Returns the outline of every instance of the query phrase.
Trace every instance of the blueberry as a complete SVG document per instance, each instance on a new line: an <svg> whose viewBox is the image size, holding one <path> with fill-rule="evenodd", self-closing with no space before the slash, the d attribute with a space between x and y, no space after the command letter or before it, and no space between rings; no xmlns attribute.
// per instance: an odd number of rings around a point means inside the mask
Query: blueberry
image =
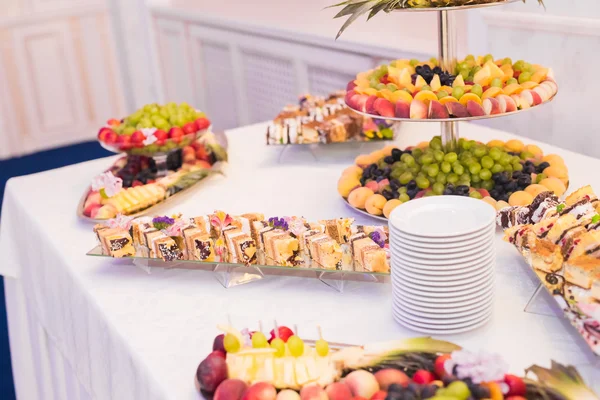
<svg viewBox="0 0 600 400"><path fill-rule="evenodd" d="M395 178L391 178L390 181L390 187L395 190L397 190L402 186L400 182L396 179Z"/></svg>
<svg viewBox="0 0 600 400"><path fill-rule="evenodd" d="M510 182L505 184L504 187L504 188L506 192L514 192L518 187L518 182L516 181L512 181Z"/></svg>
<svg viewBox="0 0 600 400"><path fill-rule="evenodd" d="M430 68L429 64L425 64L424 66L423 64L423 70L430 72L431 72L431 66Z"/></svg>
<svg viewBox="0 0 600 400"><path fill-rule="evenodd" d="M407 191L407 195L408 195L410 199L414 199L414 198L417 194L419 191L419 189L417 188L413 189L408 189Z"/></svg>
<svg viewBox="0 0 600 400"><path fill-rule="evenodd" d="M501 173L497 172L492 175L492 179L494 182L498 182L498 181L502 175Z"/></svg>
<svg viewBox="0 0 600 400"><path fill-rule="evenodd" d="M510 193L506 193L500 196L497 200L500 201L508 202L509 197L512 193L511 191Z"/></svg>
<svg viewBox="0 0 600 400"><path fill-rule="evenodd" d="M395 160L393 156L387 156L384 158L384 162L388 164L392 164L396 161L398 161L399 160Z"/></svg>
<svg viewBox="0 0 600 400"><path fill-rule="evenodd" d="M507 173L505 172L501 174L496 183L499 184L505 184L509 182L510 180Z"/></svg>
<svg viewBox="0 0 600 400"><path fill-rule="evenodd" d="M403 386L399 384L395 384L395 383L388 386L388 393L402 393L404 390Z"/></svg>
<svg viewBox="0 0 600 400"><path fill-rule="evenodd" d="M397 196L394 196L393 192L390 191L386 189L382 191L382 195L384 196L386 200L390 200L394 198L397 198Z"/></svg>
<svg viewBox="0 0 600 400"><path fill-rule="evenodd" d="M400 161L402 153L403 152L399 149L395 148L393 150L392 148L391 156L393 157L394 161Z"/></svg>
<svg viewBox="0 0 600 400"><path fill-rule="evenodd" d="M417 186L416 182L415 180L412 180L406 185L407 189L407 190L411 190L416 188Z"/></svg>

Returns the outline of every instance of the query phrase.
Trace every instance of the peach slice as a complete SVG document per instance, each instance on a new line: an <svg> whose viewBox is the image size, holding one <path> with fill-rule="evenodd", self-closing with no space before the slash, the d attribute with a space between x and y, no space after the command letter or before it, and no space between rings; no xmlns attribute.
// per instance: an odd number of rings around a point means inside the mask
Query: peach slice
<svg viewBox="0 0 600 400"><path fill-rule="evenodd" d="M353 109L360 110L358 106L358 100L362 95L363 94L355 94L346 99L346 103L349 107Z"/></svg>
<svg viewBox="0 0 600 400"><path fill-rule="evenodd" d="M369 96L367 100L365 105L366 109L366 112L369 114L376 114L376 111L374 105L375 101L380 97L374 96Z"/></svg>
<svg viewBox="0 0 600 400"><path fill-rule="evenodd" d="M370 87L370 81L368 80L356 79L354 82L357 87L360 87L365 88Z"/></svg>
<svg viewBox="0 0 600 400"><path fill-rule="evenodd" d="M384 117L394 117L395 115L395 108L393 104L388 100L383 98L378 98L374 103L374 107L378 114Z"/></svg>
<svg viewBox="0 0 600 400"><path fill-rule="evenodd" d="M539 84L535 82L529 81L522 83L521 86L524 90L532 89L538 86L539 86Z"/></svg>
<svg viewBox="0 0 600 400"><path fill-rule="evenodd" d="M354 95L358 93L354 90L351 90L347 91L347 92L345 96L345 100L347 104L348 102L348 100Z"/></svg>
<svg viewBox="0 0 600 400"><path fill-rule="evenodd" d="M505 95L510 95L508 96L515 94L519 94L523 89L520 84L516 83L505 86L502 90Z"/></svg>
<svg viewBox="0 0 600 400"><path fill-rule="evenodd" d="M441 83L440 78L438 74L435 74L433 78L430 83L430 87L431 87L433 91L437 91L440 89L441 85Z"/></svg>
<svg viewBox="0 0 600 400"><path fill-rule="evenodd" d="M525 102L530 106L533 106L534 104L534 100L532 94L531 96L532 91L530 90L524 90L520 95L521 99Z"/></svg>
<svg viewBox="0 0 600 400"><path fill-rule="evenodd" d="M357 100L357 109L363 112L366 112L366 102L369 97L368 95L360 95L358 99Z"/></svg>
<svg viewBox="0 0 600 400"><path fill-rule="evenodd" d="M551 95L550 90L547 86L541 85L532 90L535 92L542 98L542 102L548 101L550 99Z"/></svg>
<svg viewBox="0 0 600 400"><path fill-rule="evenodd" d="M558 88L555 82L548 80L546 80L541 83L542 86L547 86L551 91L551 96L553 96L557 93L558 89Z"/></svg>
<svg viewBox="0 0 600 400"><path fill-rule="evenodd" d="M547 76L549 71L547 68L541 68L536 71L533 74L530 79L532 82L539 83L544 80Z"/></svg>
<svg viewBox="0 0 600 400"><path fill-rule="evenodd" d="M395 105L395 117L398 118L410 118L410 103L402 101L398 101Z"/></svg>
<svg viewBox="0 0 600 400"><path fill-rule="evenodd" d="M430 101L437 101L438 99L436 94L431 91L426 90L424 91L420 91L413 99L421 101L427 105L428 105Z"/></svg>
<svg viewBox="0 0 600 400"><path fill-rule="evenodd" d="M494 99L497 100L500 112L498 112L502 114L506 112L506 103L505 99L499 97L504 95L501 95L497 97ZM485 110L485 107L484 108Z"/></svg>
<svg viewBox="0 0 600 400"><path fill-rule="evenodd" d="M513 94L510 96L516 104L518 110L521 110L530 108L530 106L520 95L516 94Z"/></svg>
<svg viewBox="0 0 600 400"><path fill-rule="evenodd" d="M494 98L500 94L504 93L502 92L504 91L500 88L496 87L491 87L488 89L482 94L481 99L483 100L487 98Z"/></svg>
<svg viewBox="0 0 600 400"><path fill-rule="evenodd" d="M377 95L378 93L379 92L375 89L370 87L368 88L363 89L363 94L368 95Z"/></svg>
<svg viewBox="0 0 600 400"><path fill-rule="evenodd" d="M450 116L457 118L465 118L470 116L467 110L467 107L463 105L458 102L449 102L445 104L445 105L447 109Z"/></svg>
<svg viewBox="0 0 600 400"><path fill-rule="evenodd" d="M445 119L449 118L449 113L445 106L440 103L440 102L436 100L432 100L429 104L429 111L428 115L430 119Z"/></svg>
<svg viewBox="0 0 600 400"><path fill-rule="evenodd" d="M473 82L482 86L486 86L490 83L493 78L492 77L491 72L487 66L479 70L474 76Z"/></svg>
<svg viewBox="0 0 600 400"><path fill-rule="evenodd" d="M428 84L427 83L424 78L420 75L418 75L414 85L415 87L415 88L419 89L424 86Z"/></svg>
<svg viewBox="0 0 600 400"><path fill-rule="evenodd" d="M455 79L452 85L453 88L463 86L465 85L464 80L462 76L463 75L458 75Z"/></svg>
<svg viewBox="0 0 600 400"><path fill-rule="evenodd" d="M494 98L485 98L482 106L486 115L492 115L499 114L501 113L500 108L499 101Z"/></svg>
<svg viewBox="0 0 600 400"><path fill-rule="evenodd" d="M477 103L473 101L468 101L467 104L466 108L469 115L473 117L477 117L486 115L484 110L482 106Z"/></svg>
<svg viewBox="0 0 600 400"><path fill-rule="evenodd" d="M467 102L470 101L474 101L481 105L482 104L482 100L480 97L473 93L466 93L461 97L459 101L461 104L466 106Z"/></svg>
<svg viewBox="0 0 600 400"><path fill-rule="evenodd" d="M505 143L505 146L508 151L515 152L519 152L519 153L523 151L525 145L524 144L521 140L515 139L511 139Z"/></svg>
<svg viewBox="0 0 600 400"><path fill-rule="evenodd" d="M543 100L539 94L533 90L530 90L530 93L533 99L533 105L535 106L540 104L544 101Z"/></svg>
<svg viewBox="0 0 600 400"><path fill-rule="evenodd" d="M347 85L346 90L349 91L353 89L357 86L358 86L355 81L349 81Z"/></svg>
<svg viewBox="0 0 600 400"><path fill-rule="evenodd" d="M445 85L443 86L441 86L439 90L441 91L442 90L449 94L452 93L453 88L449 86Z"/></svg>
<svg viewBox="0 0 600 400"><path fill-rule="evenodd" d="M374 195L374 191L369 188L365 187L360 187L355 189L350 192L348 198L348 202L354 207L361 209L365 209L365 204L367 200L370 196Z"/></svg>
<svg viewBox="0 0 600 400"><path fill-rule="evenodd" d="M501 109L502 111L503 109L505 113L517 111L517 105L513 99L509 96L502 94L498 96L495 98L499 101Z"/></svg>
<svg viewBox="0 0 600 400"><path fill-rule="evenodd" d="M400 90L393 92L392 99L388 99L393 103L395 103L399 101L403 101L407 103L410 103L413 99L414 98L410 94L403 90Z"/></svg>
<svg viewBox="0 0 600 400"><path fill-rule="evenodd" d="M445 105L452 102L459 102L457 99L451 96L446 96L441 99L437 100L442 104Z"/></svg>
<svg viewBox="0 0 600 400"><path fill-rule="evenodd" d="M391 101L392 95L393 93L388 89L387 88L379 90L377 96L388 100Z"/></svg>
<svg viewBox="0 0 600 400"><path fill-rule="evenodd" d="M416 99L411 102L410 109L410 118L413 119L425 119L427 118L428 108L426 104L419 100Z"/></svg>

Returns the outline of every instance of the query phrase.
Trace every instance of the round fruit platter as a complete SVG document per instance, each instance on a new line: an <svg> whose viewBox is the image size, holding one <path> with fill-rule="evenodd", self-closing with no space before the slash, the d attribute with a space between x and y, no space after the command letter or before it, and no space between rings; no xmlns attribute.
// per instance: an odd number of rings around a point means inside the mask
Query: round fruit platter
<svg viewBox="0 0 600 400"><path fill-rule="evenodd" d="M268 337L262 331L238 330L229 326L218 326L224 333L215 337L211 352L198 366L194 379L195 387L204 397L216 400L334 400L341 399L400 400L469 400L473 399L518 400L598 399L574 367L552 362L550 369L534 365L525 370L525 376L509 374L509 367L499 354L484 352L470 352L451 342L421 337L355 346L325 341L318 326L319 340L302 340L291 328L276 325Z"/></svg>
<svg viewBox="0 0 600 400"><path fill-rule="evenodd" d="M394 208L405 202L425 196L448 195L467 196L482 199L498 209L510 206L529 205L538 193L550 191L561 197L568 187L569 180L568 169L559 155L545 155L537 145L526 145L518 140L503 141L493 140L486 144L460 138L457 151L443 151L441 137L437 136L430 141L401 150L391 145L372 153L358 156L354 165L346 168L339 179L337 188L345 203L359 212L381 220L387 219Z"/></svg>

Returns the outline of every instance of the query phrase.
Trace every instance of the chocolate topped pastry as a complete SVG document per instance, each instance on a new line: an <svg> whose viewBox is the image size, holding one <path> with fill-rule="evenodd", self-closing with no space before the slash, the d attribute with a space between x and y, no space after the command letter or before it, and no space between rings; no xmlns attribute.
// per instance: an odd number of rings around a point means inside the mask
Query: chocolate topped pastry
<svg viewBox="0 0 600 400"><path fill-rule="evenodd" d="M556 208L559 203L558 197L551 192L547 191L541 193L536 196L530 206L531 214L531 223L537 223L546 218L547 218L556 213Z"/></svg>
<svg viewBox="0 0 600 400"><path fill-rule="evenodd" d="M593 214L597 213L596 212L590 199L590 198L586 196L576 202L570 206L565 207L559 214L564 215L568 214L573 215L577 220L587 215Z"/></svg>
<svg viewBox="0 0 600 400"><path fill-rule="evenodd" d="M528 207L515 206L511 207L507 207L498 211L496 219L497 224L504 229L506 229L516 225L520 225L527 224L531 222L530 217L531 211Z"/></svg>

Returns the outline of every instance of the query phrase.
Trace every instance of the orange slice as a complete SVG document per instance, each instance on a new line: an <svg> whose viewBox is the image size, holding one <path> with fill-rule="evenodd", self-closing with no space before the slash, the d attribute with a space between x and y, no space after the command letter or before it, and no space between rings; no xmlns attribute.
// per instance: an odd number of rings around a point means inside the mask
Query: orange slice
<svg viewBox="0 0 600 400"><path fill-rule="evenodd" d="M377 95L378 97L382 97L390 101L391 101L393 93L388 89L381 89L383 90L379 90Z"/></svg>
<svg viewBox="0 0 600 400"><path fill-rule="evenodd" d="M482 100L487 98L494 97L498 96L498 95L503 93L503 90L500 88L496 87L492 87L488 89L483 93L481 98Z"/></svg>
<svg viewBox="0 0 600 400"><path fill-rule="evenodd" d="M393 103L395 103L399 101L405 101L405 102L410 104L411 101L412 103L413 98L410 94L403 90L399 90L392 93L392 99L389 100Z"/></svg>
<svg viewBox="0 0 600 400"><path fill-rule="evenodd" d="M540 68L531 76L530 81L537 83L539 83L545 79L548 75L549 71L547 68Z"/></svg>
<svg viewBox="0 0 600 400"><path fill-rule="evenodd" d="M480 385L487 387L489 389L490 393L490 400L503 400L504 398L504 394L503 396L502 390L499 384L495 382L484 382Z"/></svg>
<svg viewBox="0 0 600 400"><path fill-rule="evenodd" d="M454 102L458 102L458 100L452 96L447 96L438 100L442 105L446 105L447 103Z"/></svg>
<svg viewBox="0 0 600 400"><path fill-rule="evenodd" d="M532 89L538 86L539 86L539 84L533 81L528 81L522 84L521 83L521 88L522 86L523 90Z"/></svg>
<svg viewBox="0 0 600 400"><path fill-rule="evenodd" d="M452 87L445 85L443 86L441 86L439 90L441 91L442 90L448 93L451 93L453 89Z"/></svg>
<svg viewBox="0 0 600 400"><path fill-rule="evenodd" d="M416 100L422 101L423 102L428 105L430 101L434 100L438 101L437 95L431 91L425 90L426 91L421 91L416 94L414 98Z"/></svg>
<svg viewBox="0 0 600 400"><path fill-rule="evenodd" d="M370 95L377 95L378 91L375 89L370 87L362 90L363 94Z"/></svg>
<svg viewBox="0 0 600 400"><path fill-rule="evenodd" d="M480 105L482 104L482 100L480 97L473 93L466 93L460 98L459 102L465 106L466 106L468 101L470 100L475 102Z"/></svg>
<svg viewBox="0 0 600 400"><path fill-rule="evenodd" d="M521 93L524 89L522 88L520 84L516 83L508 85L502 89L503 93L507 95L517 94Z"/></svg>

